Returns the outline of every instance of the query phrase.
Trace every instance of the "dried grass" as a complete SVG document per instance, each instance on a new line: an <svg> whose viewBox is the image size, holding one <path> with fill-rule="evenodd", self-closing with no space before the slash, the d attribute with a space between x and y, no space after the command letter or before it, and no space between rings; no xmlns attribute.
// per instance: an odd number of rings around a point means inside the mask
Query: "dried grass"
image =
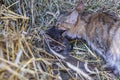
<svg viewBox="0 0 120 80"><path fill-rule="evenodd" d="M53 51L54 56L45 50L44 41L44 34L46 29L51 28L49 27L55 25L57 19L60 14L72 10L76 4L79 0L2 0L0 4L0 80L54 80L64 80L60 75L60 70L64 71L72 77L68 80L93 80L113 80L117 79L112 73L105 71L102 67L102 60L92 52L90 50L85 44L80 45L77 41L75 45L74 50L70 53L76 53L73 57L77 60L78 60L85 63L84 66L86 70L89 73L84 73L83 70L78 68L79 67L74 65L70 62L64 61L62 57L57 55L59 54ZM120 1L118 0L84 0L86 6L88 10L96 11L104 6L105 10L111 10L115 12L119 13L120 7ZM70 70L74 71L72 72L77 76L74 76ZM57 68L52 65L57 64ZM57 74L54 74L55 71L57 71ZM83 52L82 54L82 51L86 51L85 53ZM65 65L63 64L67 64L67 68ZM93 67L89 66L93 64ZM77 63L78 65L81 63Z"/></svg>

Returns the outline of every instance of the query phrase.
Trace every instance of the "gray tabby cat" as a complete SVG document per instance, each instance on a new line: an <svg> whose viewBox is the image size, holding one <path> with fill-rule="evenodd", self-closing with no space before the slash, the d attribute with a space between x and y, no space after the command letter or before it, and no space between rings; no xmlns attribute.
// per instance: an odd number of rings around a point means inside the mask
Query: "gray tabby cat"
<svg viewBox="0 0 120 80"><path fill-rule="evenodd" d="M120 75L120 18L116 15L118 14L112 14L108 12L99 11L94 13L88 13L84 11L84 5L82 1L76 6L76 7L73 11L62 17L60 19L57 24L57 28L60 30L64 30L63 34L61 35L66 36L67 36L73 39L76 38L81 38L85 40L86 40L87 44L92 48L92 50L96 51L105 61L108 66L109 67L113 68L115 73L119 75Z"/></svg>

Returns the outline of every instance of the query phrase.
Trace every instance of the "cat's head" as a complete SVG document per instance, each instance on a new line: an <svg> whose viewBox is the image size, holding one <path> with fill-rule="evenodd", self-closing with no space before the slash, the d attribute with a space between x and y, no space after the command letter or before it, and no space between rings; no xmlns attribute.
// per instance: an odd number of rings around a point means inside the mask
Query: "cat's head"
<svg viewBox="0 0 120 80"><path fill-rule="evenodd" d="M79 3L75 8L73 11L68 14L61 17L57 23L57 28L60 30L64 30L63 36L67 36L71 38L80 38L83 33L84 33L85 29L85 23L86 25L85 21L80 18L82 13L83 13L84 9L84 5L82 1L80 2Z"/></svg>

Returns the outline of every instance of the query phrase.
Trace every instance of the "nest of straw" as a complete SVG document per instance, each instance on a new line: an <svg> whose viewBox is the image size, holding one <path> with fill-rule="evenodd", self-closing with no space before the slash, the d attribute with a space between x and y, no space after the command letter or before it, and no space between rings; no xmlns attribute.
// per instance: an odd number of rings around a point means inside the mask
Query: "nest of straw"
<svg viewBox="0 0 120 80"><path fill-rule="evenodd" d="M58 17L61 13L63 14L73 9L76 4L79 0L27 0L2 0L0 4L0 80L88 80L92 79L95 80L109 80L118 79L109 71L105 71L102 67L102 60L91 51L86 45L86 44L80 41L75 41L74 45L74 49L69 53L72 55L72 58L68 58L71 60L63 60L64 56L60 56L54 51L50 52L46 51L45 46L45 42L44 41L46 38L45 34L45 30L49 29L51 26L55 25L56 21ZM120 1L118 0L84 0L85 5L89 11L90 10L95 11L99 9L104 6L105 10L109 9L117 13L119 13L120 5L119 7ZM85 68L88 73L85 73L83 69L78 67L79 64L80 65Z"/></svg>

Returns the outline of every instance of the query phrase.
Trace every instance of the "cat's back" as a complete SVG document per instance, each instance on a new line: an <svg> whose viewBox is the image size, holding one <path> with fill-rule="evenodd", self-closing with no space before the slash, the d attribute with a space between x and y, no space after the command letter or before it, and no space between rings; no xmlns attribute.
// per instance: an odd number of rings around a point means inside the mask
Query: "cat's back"
<svg viewBox="0 0 120 80"><path fill-rule="evenodd" d="M97 50L95 51L100 52L99 55L100 53L103 54L105 53L106 55L107 51L108 51L113 54L116 53L116 54L120 54L120 46L119 48L120 42L120 18L116 15L109 14L107 11L107 13L105 12L96 12L98 13L93 13L89 19L89 21L86 26L86 35L87 39L86 40L91 47L92 45L93 50Z"/></svg>
<svg viewBox="0 0 120 80"><path fill-rule="evenodd" d="M86 28L86 32L87 36L92 37L90 38L98 37L98 36L102 38L102 39L106 39L110 37L113 37L115 33L116 34L117 34L119 33L115 30L118 30L120 27L120 20L119 16L110 14L111 13L105 12L96 12L98 13L93 13L89 19L89 23L88 21Z"/></svg>

